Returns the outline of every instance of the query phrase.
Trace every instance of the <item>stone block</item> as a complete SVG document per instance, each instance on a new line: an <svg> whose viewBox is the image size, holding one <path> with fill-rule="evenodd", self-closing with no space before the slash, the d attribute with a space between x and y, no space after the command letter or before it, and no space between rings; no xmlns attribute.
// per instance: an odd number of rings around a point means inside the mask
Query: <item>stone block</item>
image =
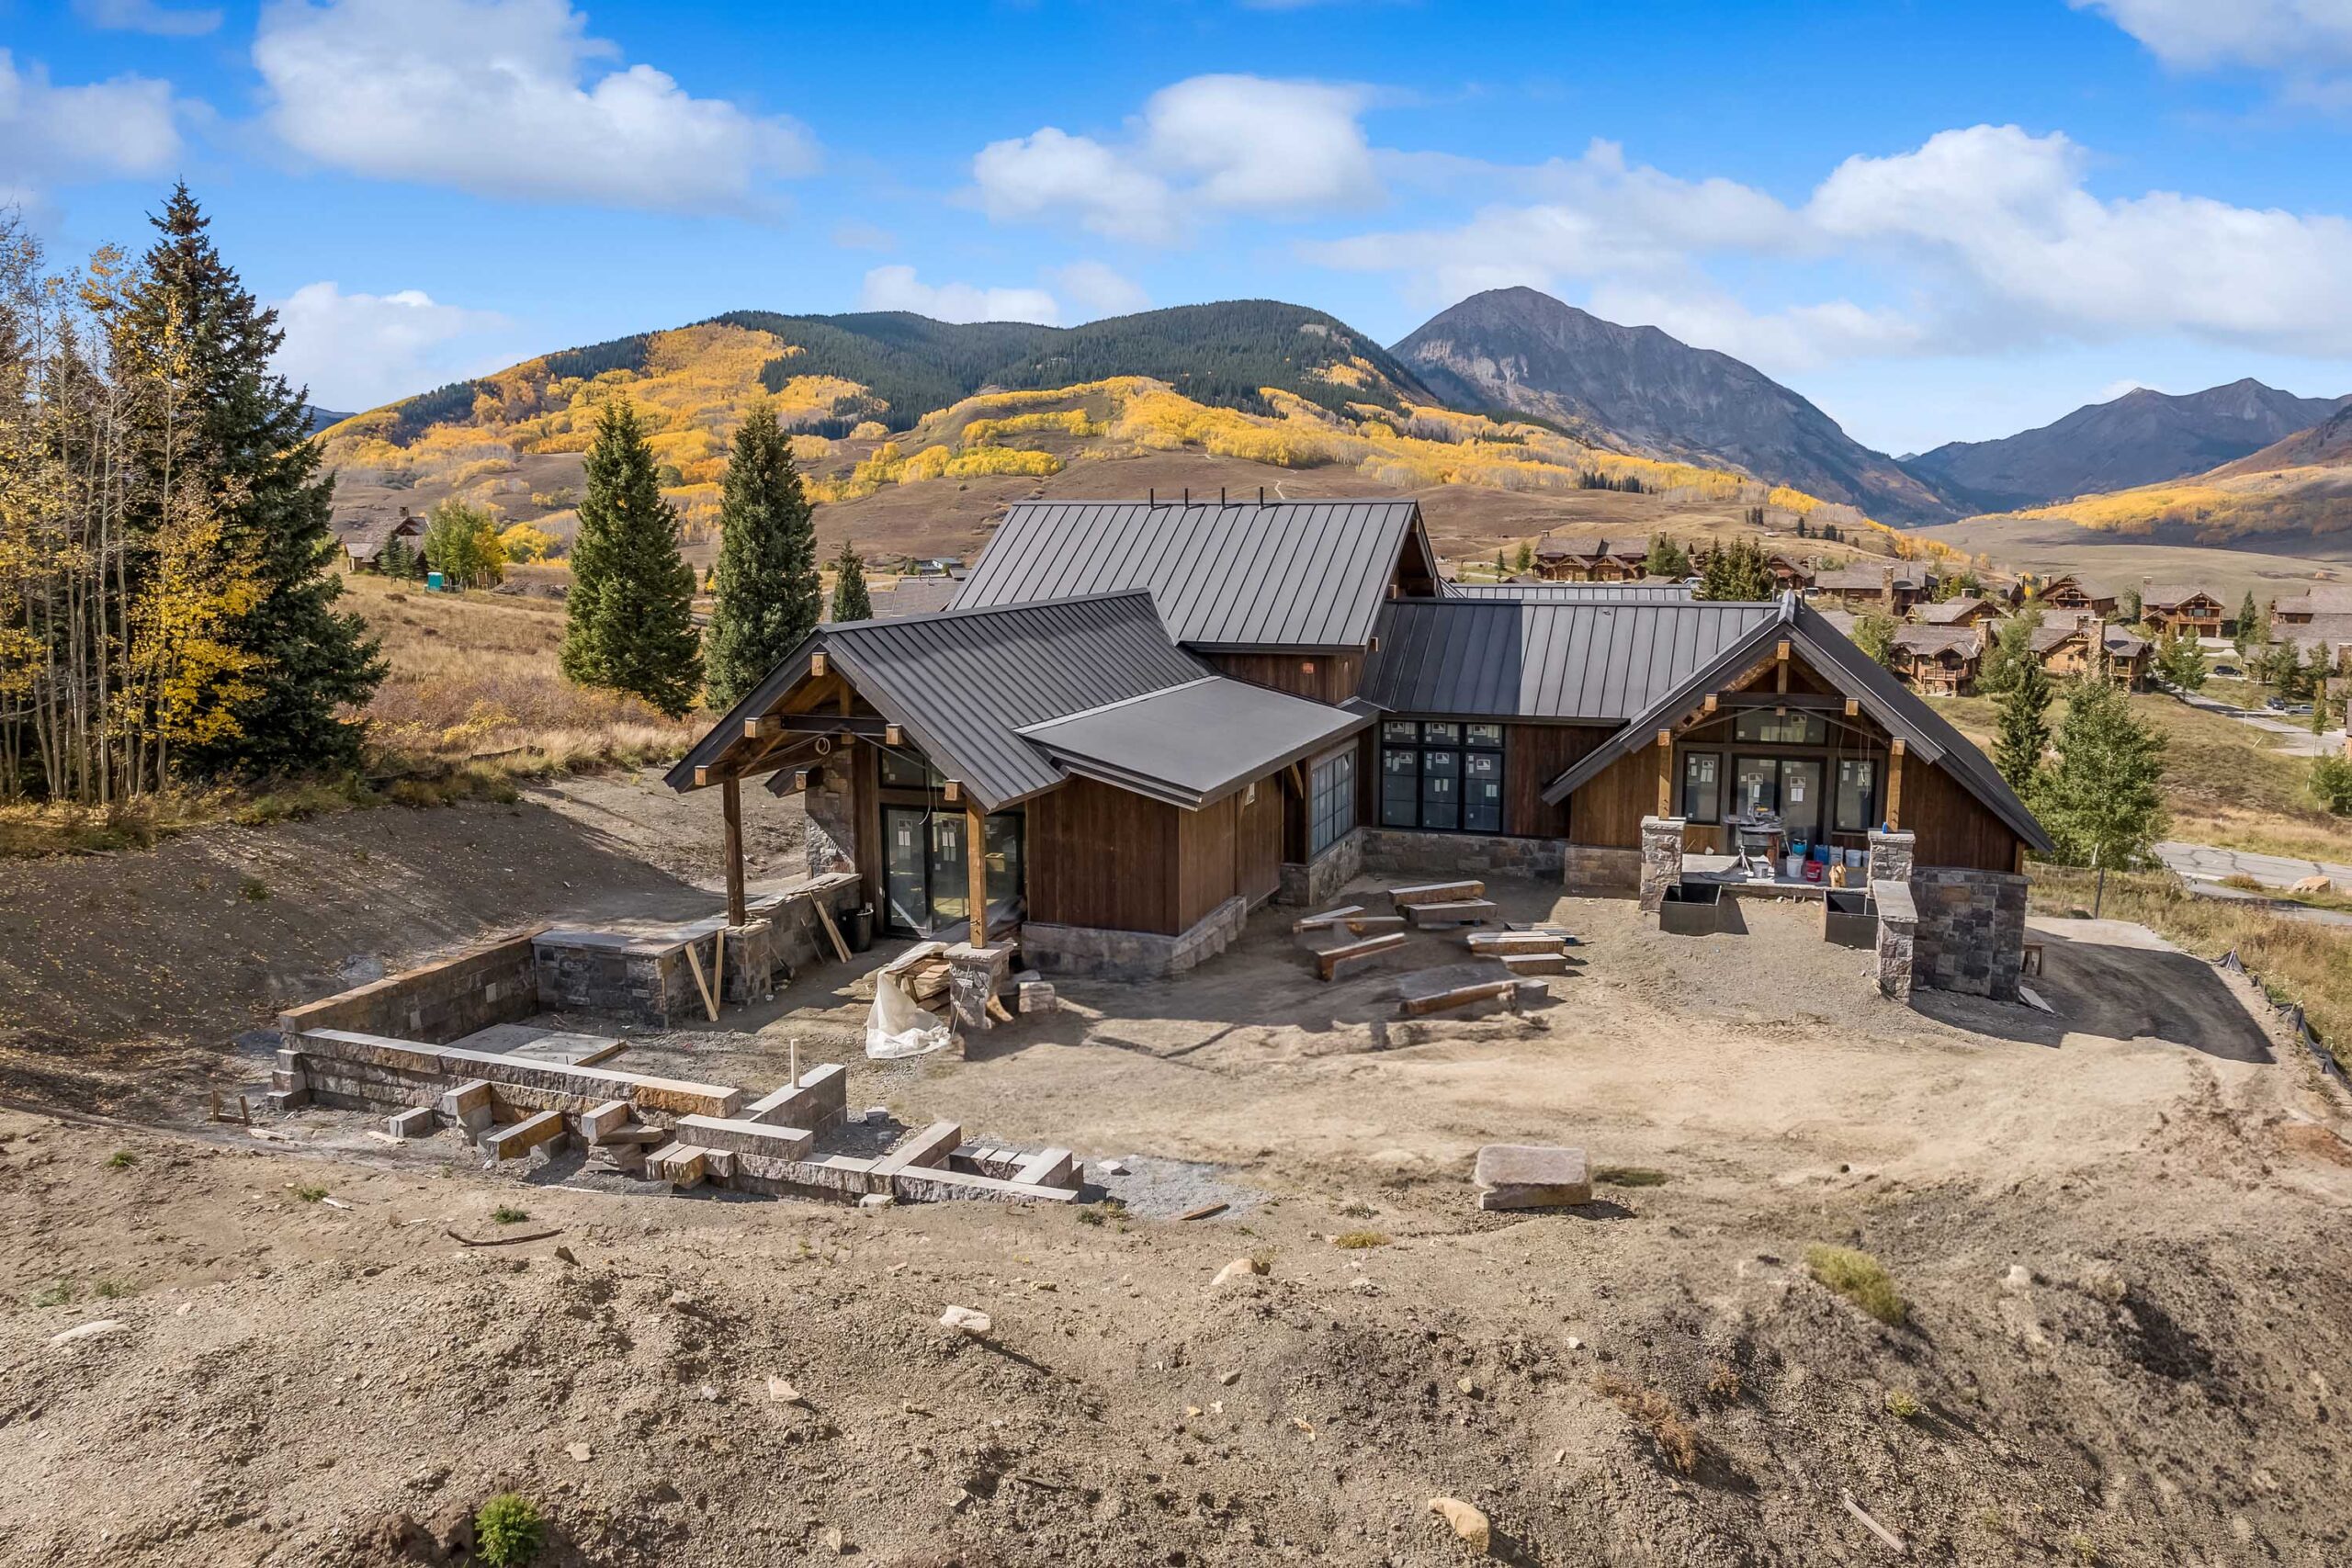
<svg viewBox="0 0 2352 1568"><path fill-rule="evenodd" d="M517 1122L491 1129L481 1140L481 1146L499 1161L518 1157L543 1145L552 1149L560 1148L566 1133L562 1116L558 1111L548 1111L538 1112Z"/></svg>
<svg viewBox="0 0 2352 1568"><path fill-rule="evenodd" d="M1666 890L1680 883L1686 818L1645 817L1640 825L1641 863L1638 893L1642 911L1655 914L1663 903Z"/></svg>
<svg viewBox="0 0 2352 1568"><path fill-rule="evenodd" d="M745 1120L689 1115L679 1119L675 1127L679 1138L707 1149L755 1154L776 1158L801 1158L808 1153L814 1142L814 1134L799 1128Z"/></svg>
<svg viewBox="0 0 2352 1568"><path fill-rule="evenodd" d="M592 1145L602 1141L609 1134L631 1123L634 1120L634 1109L627 1100L614 1100L603 1102L582 1113L580 1119L582 1135Z"/></svg>
<svg viewBox="0 0 2352 1568"><path fill-rule="evenodd" d="M1021 982L1018 990L1018 1011L1023 1014L1047 1013L1056 1010L1057 1004L1057 994L1052 984L1042 980Z"/></svg>
<svg viewBox="0 0 2352 1568"><path fill-rule="evenodd" d="M875 1164L873 1175L886 1179L909 1168L944 1166L961 1141L961 1128L954 1122L939 1122L912 1134Z"/></svg>
<svg viewBox="0 0 2352 1568"><path fill-rule="evenodd" d="M1591 1202L1591 1179L1584 1149L1543 1145L1491 1145L1479 1149L1474 1170L1474 1180L1480 1189L1478 1207L1488 1210L1521 1210L1572 1206Z"/></svg>
<svg viewBox="0 0 2352 1568"><path fill-rule="evenodd" d="M434 1111L428 1107L414 1107L393 1113L388 1118L386 1131L395 1137L405 1140L431 1136L437 1125Z"/></svg>
<svg viewBox="0 0 2352 1568"><path fill-rule="evenodd" d="M469 1114L480 1113L486 1115L493 1110L493 1089L488 1082L473 1078L442 1093L438 1102L439 1115L452 1122L463 1122Z"/></svg>

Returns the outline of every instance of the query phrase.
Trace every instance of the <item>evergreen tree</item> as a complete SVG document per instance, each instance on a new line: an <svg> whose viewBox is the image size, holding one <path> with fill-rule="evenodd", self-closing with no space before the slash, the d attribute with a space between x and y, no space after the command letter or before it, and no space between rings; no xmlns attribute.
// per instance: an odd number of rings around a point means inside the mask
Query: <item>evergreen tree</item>
<svg viewBox="0 0 2352 1568"><path fill-rule="evenodd" d="M1999 773L2021 798L2030 802L2049 742L2048 710L2052 694L2049 679L2039 664L2029 660L2021 667L2014 682L1996 701L1997 717L1993 759Z"/></svg>
<svg viewBox="0 0 2352 1568"><path fill-rule="evenodd" d="M2120 596L2119 605L2121 621L2127 625L2138 624L2143 617L2143 604L2141 591L2136 588L2126 588Z"/></svg>
<svg viewBox="0 0 2352 1568"><path fill-rule="evenodd" d="M1996 696L2011 689L2022 680L2027 670L2040 671L2042 666L2031 649L2031 639L2043 625L2043 611L2030 602L2021 613L2002 622L1983 660L1977 682L1979 690Z"/></svg>
<svg viewBox="0 0 2352 1568"><path fill-rule="evenodd" d="M1689 556L1679 543L1663 535L1655 535L1650 541L1648 554L1645 563L1645 575L1655 579L1679 580L1690 575L1691 570Z"/></svg>
<svg viewBox="0 0 2352 1568"><path fill-rule="evenodd" d="M1897 626L1891 616L1878 613L1861 615L1856 622L1852 638L1855 645L1883 668L1892 668L1894 657L1894 641Z"/></svg>
<svg viewBox="0 0 2352 1568"><path fill-rule="evenodd" d="M714 710L729 709L816 627L820 605L820 583L816 562L812 510L773 406L763 400L752 407L737 433L723 487L719 516L722 542L716 568L715 598L706 660L707 700Z"/></svg>
<svg viewBox="0 0 2352 1568"><path fill-rule="evenodd" d="M1516 554L1516 570L1524 573L1531 571L1534 564L1534 553L1532 542L1521 540Z"/></svg>
<svg viewBox="0 0 2352 1568"><path fill-rule="evenodd" d="M695 578L681 556L675 511L662 495L655 461L630 402L618 397L605 405L585 462L579 534L572 550L574 583L567 601L567 632L558 658L565 677L577 682L636 694L673 718L689 710L701 683L701 660L691 612Z"/></svg>
<svg viewBox="0 0 2352 1568"><path fill-rule="evenodd" d="M1776 598L1775 581L1756 541L1743 538L1712 553L1695 597L1713 601L1759 602Z"/></svg>
<svg viewBox="0 0 2352 1568"><path fill-rule="evenodd" d="M2097 866L2103 876L2109 868L2128 869L2145 861L2165 821L2160 791L2165 749L2163 739L2133 715L2122 689L2109 682L2086 680L2075 682L2069 690L2067 712L2053 739L2058 759L2044 779L2037 810L2065 863Z"/></svg>
<svg viewBox="0 0 2352 1568"><path fill-rule="evenodd" d="M2198 638L2176 629L2166 634L2158 646L2155 658L2157 671L2165 682L2181 691L2197 691L2202 688L2208 677L2208 664Z"/></svg>
<svg viewBox="0 0 2352 1568"><path fill-rule="evenodd" d="M865 578L863 558L846 540L835 562L836 579L832 595L831 618L836 623L870 619L873 614L870 597Z"/></svg>
<svg viewBox="0 0 2352 1568"><path fill-rule="evenodd" d="M178 345L171 373L184 405L200 410L192 442L183 431L174 460L201 472L220 515L225 552L254 571L260 592L223 633L227 647L248 659L249 692L234 706L232 726L182 750L183 762L198 773L250 776L344 767L356 763L361 730L339 718L338 708L365 705L388 671L360 615L334 608L341 592L330 521L334 480L308 434L308 394L269 368L284 337L274 310L262 308L221 258L208 235L209 221L183 182L152 222L158 233L119 320L117 341L162 358ZM146 410L141 438L149 468L162 466L166 438L159 415ZM164 522L160 515L145 520L151 534Z"/></svg>
<svg viewBox="0 0 2352 1568"><path fill-rule="evenodd" d="M410 551L404 536L395 536L385 546L379 553L378 560L379 570L385 576L398 580L406 579L410 573Z"/></svg>
<svg viewBox="0 0 2352 1568"><path fill-rule="evenodd" d="M2249 648L2262 640L2261 614L2252 591L2248 589L2243 600L2237 615L2233 639L2235 648L2243 659Z"/></svg>

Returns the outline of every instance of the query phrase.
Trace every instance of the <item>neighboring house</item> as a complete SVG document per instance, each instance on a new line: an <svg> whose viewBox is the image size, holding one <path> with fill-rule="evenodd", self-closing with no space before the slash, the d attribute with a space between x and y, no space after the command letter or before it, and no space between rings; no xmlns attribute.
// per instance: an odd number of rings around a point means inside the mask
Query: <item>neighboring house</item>
<svg viewBox="0 0 2352 1568"><path fill-rule="evenodd" d="M2048 609L2110 619L2116 613L2120 601L2116 591L2104 584L2066 573L2043 581L2033 597Z"/></svg>
<svg viewBox="0 0 2352 1568"><path fill-rule="evenodd" d="M870 582L868 592L875 620L895 620L939 613L950 607L964 581L961 576L936 575L905 576L893 581ZM830 621L832 615L829 595L822 605L820 620Z"/></svg>
<svg viewBox="0 0 2352 1568"><path fill-rule="evenodd" d="M1816 571L1812 581L1812 596L1818 601L1833 601L1856 613L1880 612L1901 619L1926 596L1932 585L1919 570L1905 563L1860 561L1839 568Z"/></svg>
<svg viewBox="0 0 2352 1568"><path fill-rule="evenodd" d="M1894 672L1916 691L1936 695L1963 695L1973 692L1984 649L1984 633L1973 625L1948 626L1916 624L1897 626L1893 640Z"/></svg>
<svg viewBox="0 0 2352 1568"><path fill-rule="evenodd" d="M2300 595L2274 600L2271 608L2271 622L2274 626L2307 625L2326 616L2352 615L2352 586L2323 585L2313 587Z"/></svg>
<svg viewBox="0 0 2352 1568"><path fill-rule="evenodd" d="M1999 607L1990 600L1973 595L1962 595L1949 600L1923 602L1917 608L1917 620L1924 626L1956 627L1974 627L1998 618Z"/></svg>
<svg viewBox="0 0 2352 1568"><path fill-rule="evenodd" d="M2033 631L2028 646L2047 672L2057 678L2080 677L2093 672L2092 649L2103 641L2107 672L2133 691L2145 686L2154 645L2149 639L2092 615L2076 619L2054 618Z"/></svg>
<svg viewBox="0 0 2352 1568"><path fill-rule="evenodd" d="M2220 638L2225 636L2225 627L2231 612L2216 596L2201 589L2185 586L2151 586L2142 596L2143 619L2161 634L2177 632L2200 637Z"/></svg>
<svg viewBox="0 0 2352 1568"><path fill-rule="evenodd" d="M1444 586L1416 502L1367 501L1226 505L1021 503L1012 507L950 611L918 620L821 627L716 724L669 775L680 790L774 774L773 789L806 791L809 870L859 873L891 929L1017 943L1028 963L1050 971L1135 976L1175 973L1220 950L1261 901L1321 905L1364 870L1412 876L1509 872L1557 879L1570 893L1639 892L1651 904L1679 874L1683 846L1721 845L1727 816L1774 810L1793 838L1884 852L1884 874L1917 887L1924 975L1931 923L1948 943L1973 944L1959 983L2012 995L2023 942L2022 854L2049 841L1981 752L1792 595L1763 604L1700 603L1668 583L1615 588ZM729 835L730 885L740 886L740 835Z"/></svg>
<svg viewBox="0 0 2352 1568"><path fill-rule="evenodd" d="M1537 574L1545 581L1621 581L1642 578L1648 555L1648 543L1645 537L1611 538L1597 536L1555 536L1547 533L1538 542L1532 554Z"/></svg>
<svg viewBox="0 0 2352 1568"><path fill-rule="evenodd" d="M1766 562L1777 588L1782 591L1803 591L1814 587L1815 573L1814 564L1781 553L1773 553L1767 556ZM1699 564L1694 555L1694 565Z"/></svg>
<svg viewBox="0 0 2352 1568"><path fill-rule="evenodd" d="M395 537L405 539L412 552L420 547L427 524L424 517L413 515L406 506L401 506L395 516L368 512L334 518L330 526L345 557L346 570L379 570L384 550Z"/></svg>
<svg viewBox="0 0 2352 1568"><path fill-rule="evenodd" d="M2347 650L2352 650L2352 613L2327 613L2312 615L2298 622L2277 624L2273 626L2273 643L2293 646L2303 662L2310 663L2314 652L2332 664L2343 658Z"/></svg>

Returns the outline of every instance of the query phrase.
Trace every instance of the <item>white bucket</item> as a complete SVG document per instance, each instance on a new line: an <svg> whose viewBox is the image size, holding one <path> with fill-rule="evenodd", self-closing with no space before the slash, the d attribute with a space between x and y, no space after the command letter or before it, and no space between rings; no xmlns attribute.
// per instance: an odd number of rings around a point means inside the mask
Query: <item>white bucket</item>
<svg viewBox="0 0 2352 1568"><path fill-rule="evenodd" d="M1792 854L1785 857L1785 877L1790 880L1800 880L1803 876L1804 858L1803 855Z"/></svg>

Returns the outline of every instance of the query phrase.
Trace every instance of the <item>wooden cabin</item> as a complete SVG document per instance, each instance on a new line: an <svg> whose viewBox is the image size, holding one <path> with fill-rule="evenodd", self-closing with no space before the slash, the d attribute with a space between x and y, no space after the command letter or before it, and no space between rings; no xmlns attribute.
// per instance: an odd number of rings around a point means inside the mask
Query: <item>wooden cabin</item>
<svg viewBox="0 0 2352 1568"><path fill-rule="evenodd" d="M1649 548L1646 537L1555 536L1546 533L1538 542L1532 554L1537 573L1544 581L1566 581L1616 582L1637 580L1644 576Z"/></svg>
<svg viewBox="0 0 2352 1568"><path fill-rule="evenodd" d="M2213 594L2202 589L2184 586L2151 586L2142 597L2143 620L2161 634L2179 633L2188 636L2218 639L2225 637L2230 610Z"/></svg>
<svg viewBox="0 0 2352 1568"><path fill-rule="evenodd" d="M1920 624L1897 626L1893 638L1893 671L1915 691L1928 694L1953 696L1973 693L1984 649L1984 634L1973 625L1947 626Z"/></svg>
<svg viewBox="0 0 2352 1568"><path fill-rule="evenodd" d="M2125 628L2093 616L2073 620L2056 619L2034 630L2028 646L2046 671L2060 680L2102 673L2135 691L2145 687L2154 651L2153 642ZM2096 658L2093 649L2103 650Z"/></svg>
<svg viewBox="0 0 2352 1568"><path fill-rule="evenodd" d="M346 570L380 570L384 552L395 538L404 540L410 552L420 550L427 525L427 520L401 505L393 516L373 512L350 514L334 519L330 526L344 554Z"/></svg>
<svg viewBox="0 0 2352 1568"><path fill-rule="evenodd" d="M1879 612L1899 619L1905 616L1927 596L1932 586L1923 572L1906 563L1860 561L1839 568L1816 571L1811 585L1812 596L1818 602L1835 603L1857 613Z"/></svg>
<svg viewBox="0 0 2352 1568"><path fill-rule="evenodd" d="M2270 619L2273 626L2307 626L2323 617L2352 615L2352 585L2315 585L2301 594L2273 600L2270 608Z"/></svg>
<svg viewBox="0 0 2352 1568"><path fill-rule="evenodd" d="M1975 627L1999 618L2001 609L1992 600L1973 595L1961 595L1948 600L1924 602L1917 606L1917 619L1924 626L1955 627Z"/></svg>
<svg viewBox="0 0 2352 1568"><path fill-rule="evenodd" d="M1746 807L1777 810L1794 834L1859 849L1875 827L1916 830L1918 864L2007 874L2047 839L1975 749L1794 596L1759 604L1697 603L1684 584L1446 583L1414 502L1205 504L1023 502L1012 508L947 614L821 627L714 727L669 775L674 788L718 787L726 798L731 909L741 912L738 789L749 778L807 795L809 870L858 872L889 931L1006 942L1049 972L1170 974L1219 950L1261 901L1324 904L1364 869L1436 875L1505 864L1586 893L1634 890L1643 861L1644 817L1681 815L1695 843L1719 842L1725 815Z"/></svg>
<svg viewBox="0 0 2352 1568"><path fill-rule="evenodd" d="M2120 602L2119 594L2110 587L2074 574L2064 574L2042 581L2032 597L2047 609L2075 615L2110 618L2116 614Z"/></svg>

